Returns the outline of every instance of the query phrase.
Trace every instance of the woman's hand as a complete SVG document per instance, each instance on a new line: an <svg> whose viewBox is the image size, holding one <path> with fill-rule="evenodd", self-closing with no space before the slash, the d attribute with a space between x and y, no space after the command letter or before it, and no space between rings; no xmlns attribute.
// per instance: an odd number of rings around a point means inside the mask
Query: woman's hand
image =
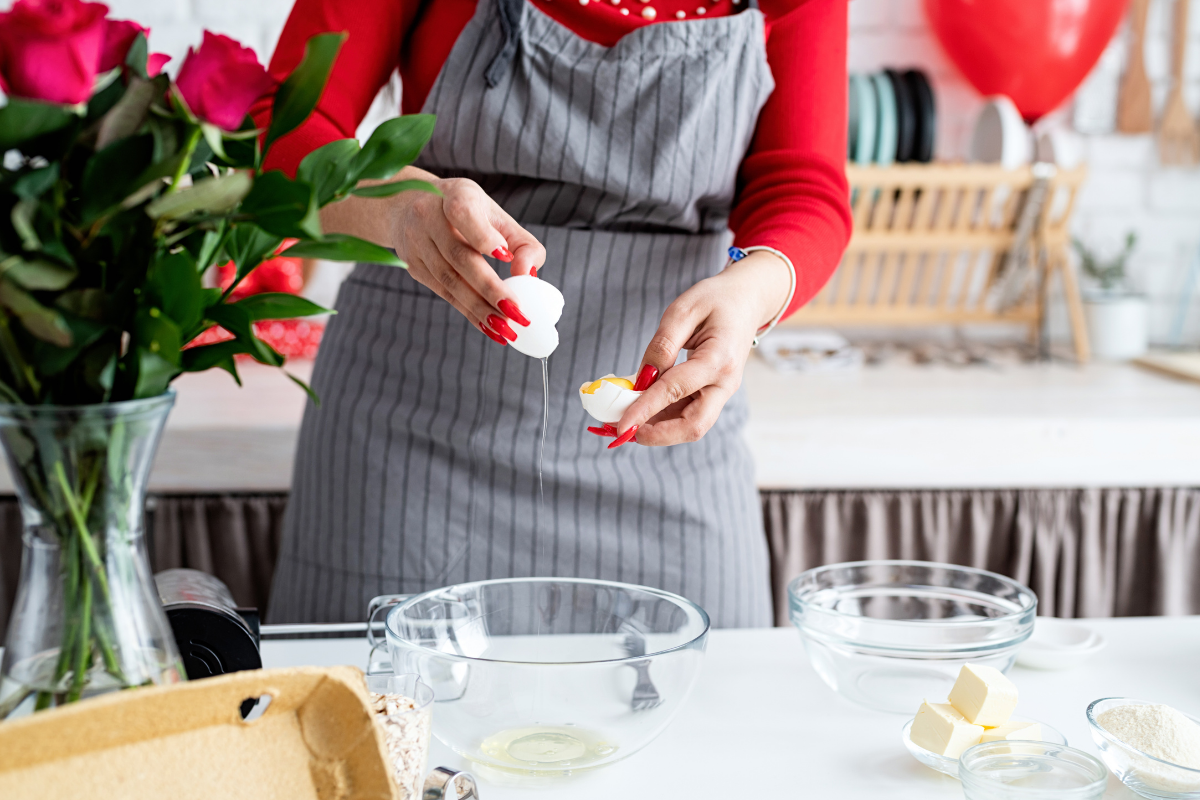
<svg viewBox="0 0 1200 800"><path fill-rule="evenodd" d="M647 446L669 445L698 440L712 427L725 403L739 387L755 333L781 310L789 289L791 277L785 261L767 251L756 251L712 278L701 281L676 299L664 313L659 327L646 350L642 363L658 368L661 376L627 410L615 428L627 436L636 425L636 442ZM689 350L687 361L674 365L680 351ZM612 446L623 440L619 436Z"/></svg>
<svg viewBox="0 0 1200 800"><path fill-rule="evenodd" d="M394 179L424 179L440 189L441 196L421 191L404 191L387 200L351 198L322 209L322 222L327 231L349 233L394 248L411 276L450 303L477 328L502 345L517 338L508 321L528 326L515 298L481 254L486 253L510 263L511 275L528 274L543 266L546 254L543 246L493 201L473 180L459 178L443 179L410 166Z"/></svg>

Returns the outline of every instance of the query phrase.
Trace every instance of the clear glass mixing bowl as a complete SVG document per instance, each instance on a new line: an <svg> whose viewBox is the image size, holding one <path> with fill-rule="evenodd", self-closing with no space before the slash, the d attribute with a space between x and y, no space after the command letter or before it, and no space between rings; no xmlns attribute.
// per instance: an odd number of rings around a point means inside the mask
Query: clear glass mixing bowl
<svg viewBox="0 0 1200 800"><path fill-rule="evenodd" d="M863 561L830 565L808 570L792 581L788 588L790 618L801 633L805 648L816 671L829 686L853 701L877 710L914 715L924 699L943 702L964 663L986 664L1006 672L1012 665L1019 647L1032 633L1038 600L1030 589L1004 576L982 570L946 564L915 561Z"/></svg>
<svg viewBox="0 0 1200 800"><path fill-rule="evenodd" d="M702 608L679 596L649 588L595 580L555 578L520 578L460 584L415 596L395 606L386 616L386 634L394 671L418 673L435 691L434 735L454 751L477 762L505 771L537 775L560 775L607 765L639 751L665 728L689 696L703 658L710 620Z"/></svg>

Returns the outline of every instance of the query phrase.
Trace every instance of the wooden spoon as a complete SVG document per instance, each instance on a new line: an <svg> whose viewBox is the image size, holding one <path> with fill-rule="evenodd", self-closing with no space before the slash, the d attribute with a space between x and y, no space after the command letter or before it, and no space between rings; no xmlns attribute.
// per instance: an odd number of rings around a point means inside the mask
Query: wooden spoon
<svg viewBox="0 0 1200 800"><path fill-rule="evenodd" d="M1151 98L1151 88L1144 66L1144 49L1145 31L1150 0L1132 0L1130 11L1130 26L1126 68L1120 84L1117 114L1117 131L1128 134L1147 133L1153 131L1153 118Z"/></svg>
<svg viewBox="0 0 1200 800"><path fill-rule="evenodd" d="M1189 0L1176 0L1176 4L1172 60L1172 84L1160 125L1159 136L1160 158L1163 164L1182 165L1194 165L1200 158L1200 132L1188 111L1183 98L1183 76L1187 34Z"/></svg>

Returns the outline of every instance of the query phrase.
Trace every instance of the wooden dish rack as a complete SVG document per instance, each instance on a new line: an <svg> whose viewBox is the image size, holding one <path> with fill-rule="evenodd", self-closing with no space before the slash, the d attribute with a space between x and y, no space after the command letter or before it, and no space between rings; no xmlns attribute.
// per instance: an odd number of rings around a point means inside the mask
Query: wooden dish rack
<svg viewBox="0 0 1200 800"><path fill-rule="evenodd" d="M904 164L885 167L850 165L845 169L851 190L854 231L842 262L822 291L784 324L794 326L920 325L1002 323L1026 325L1033 342L1041 335L1050 280L1057 274L1062 282L1076 356L1081 363L1090 358L1079 284L1068 258L1070 244L1069 221L1087 167L1065 170L1046 165L1009 170L990 164ZM1043 199L1027 213L1023 210L1040 178L1045 182Z"/></svg>

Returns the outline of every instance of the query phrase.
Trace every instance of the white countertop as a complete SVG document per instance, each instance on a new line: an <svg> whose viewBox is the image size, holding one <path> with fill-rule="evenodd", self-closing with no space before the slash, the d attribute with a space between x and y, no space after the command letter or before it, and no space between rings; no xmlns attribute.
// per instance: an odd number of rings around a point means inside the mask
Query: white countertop
<svg viewBox="0 0 1200 800"><path fill-rule="evenodd" d="M747 433L761 488L979 488L1200 485L1200 386L1127 365L1093 364L1083 368L1062 364L992 368L885 366L844 373L780 374L753 357L744 375L752 413ZM179 397L167 425L151 479L151 491L166 493L285 491L290 487L292 459L305 400L303 393L277 370L250 363L239 366L245 387L240 390L223 370L184 376L174 383ZM312 372L310 363L294 362L288 368L304 378ZM0 469L0 494L13 491L5 466Z"/></svg>
<svg viewBox="0 0 1200 800"><path fill-rule="evenodd" d="M856 707L828 688L813 671L794 629L714 630L696 689L675 720L657 740L627 760L583 776L540 784L501 785L481 776L482 800L540 797L557 800L597 800L631 796L676 800L729 800L736 797L833 798L840 800L932 800L963 797L960 783L920 765L905 750L899 734L905 718ZM1200 617L1079 620L1107 637L1108 648L1082 667L1065 672L1044 672L1015 667L1009 675L1021 691L1018 713L1050 724L1065 735L1070 745L1098 756L1088 731L1084 710L1091 701L1108 696L1128 696L1164 703L1200 716L1200 684L1196 680L1196 664L1200 663ZM266 666L365 664L368 650L363 639L268 641L262 646ZM434 741L429 765L470 769L470 764ZM1108 798L1137 798L1110 776Z"/></svg>

